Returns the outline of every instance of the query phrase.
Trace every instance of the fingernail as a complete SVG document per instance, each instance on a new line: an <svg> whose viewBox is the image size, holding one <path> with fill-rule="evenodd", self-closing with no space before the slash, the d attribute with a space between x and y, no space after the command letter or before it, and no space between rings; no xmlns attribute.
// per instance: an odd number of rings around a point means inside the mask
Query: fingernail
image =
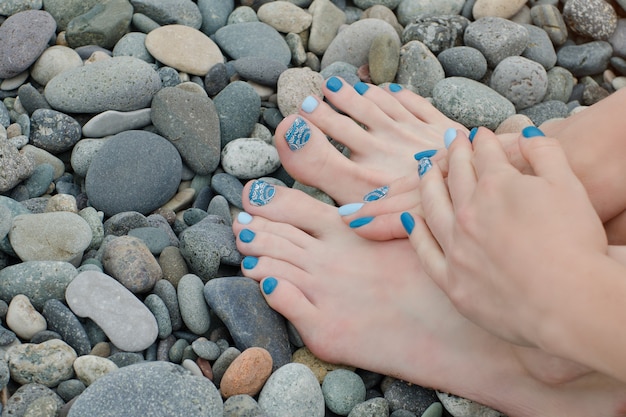
<svg viewBox="0 0 626 417"><path fill-rule="evenodd" d="M362 82L359 82L354 85L354 89L361 95L363 95L369 88L370 87L366 84Z"/></svg>
<svg viewBox="0 0 626 417"><path fill-rule="evenodd" d="M342 206L338 208L338 212L340 216L345 216L353 214L363 207L364 203L351 203Z"/></svg>
<svg viewBox="0 0 626 417"><path fill-rule="evenodd" d="M311 113L317 108L319 103L318 102L316 98L312 96L307 96L303 101L301 107L301 109L305 112L310 114Z"/></svg>
<svg viewBox="0 0 626 417"><path fill-rule="evenodd" d="M403 212L400 217L402 224L406 231L408 235L410 235L414 229L415 223L413 216L409 213L407 212Z"/></svg>
<svg viewBox="0 0 626 417"><path fill-rule="evenodd" d="M423 158L429 158L433 156L437 153L437 150L427 150L415 154L414 157L414 159L418 161Z"/></svg>
<svg viewBox="0 0 626 417"><path fill-rule="evenodd" d="M420 178L427 172L432 168L432 163L430 159L431 158L423 158L419 161L418 170L418 174Z"/></svg>
<svg viewBox="0 0 626 417"><path fill-rule="evenodd" d="M395 83L391 83L388 88L392 92L397 92L403 89L401 85Z"/></svg>
<svg viewBox="0 0 626 417"><path fill-rule="evenodd" d="M445 131L444 136L444 144L446 148L447 149L448 149L457 136L457 130L453 128L449 128Z"/></svg>
<svg viewBox="0 0 626 417"><path fill-rule="evenodd" d="M310 128L304 119L300 117L297 117L292 124L285 134L285 139L288 144L291 151L295 151L303 148L310 138L311 134Z"/></svg>
<svg viewBox="0 0 626 417"><path fill-rule="evenodd" d="M254 232L248 229L244 229L240 231L239 236L240 240L245 243L249 243L253 240L255 236Z"/></svg>
<svg viewBox="0 0 626 417"><path fill-rule="evenodd" d="M545 134L538 128L534 126L527 126L522 130L522 134L525 138L529 138L541 136L545 136Z"/></svg>
<svg viewBox="0 0 626 417"><path fill-rule="evenodd" d="M262 180L255 180L251 186L249 194L249 200L252 205L259 206L263 206L267 204L271 201L275 194L275 187L269 183Z"/></svg>
<svg viewBox="0 0 626 417"><path fill-rule="evenodd" d="M357 228L368 224L375 218L371 216L367 216L369 217L364 217L356 219L349 223L350 228Z"/></svg>
<svg viewBox="0 0 626 417"><path fill-rule="evenodd" d="M251 256L247 256L243 259L242 264L243 268L248 269L252 269L256 266L258 262L258 258Z"/></svg>
<svg viewBox="0 0 626 417"><path fill-rule="evenodd" d="M363 199L365 202L369 202L378 200L384 198L387 194L389 190L389 186L383 186L371 191L365 195Z"/></svg>
<svg viewBox="0 0 626 417"><path fill-rule="evenodd" d="M470 130L468 138L470 142L473 142L475 136L479 128L475 127Z"/></svg>
<svg viewBox="0 0 626 417"><path fill-rule="evenodd" d="M277 286L278 282L276 278L272 277L268 277L263 280L262 284L262 288L263 292L267 295L269 295L274 291Z"/></svg>
<svg viewBox="0 0 626 417"><path fill-rule="evenodd" d="M247 224L251 223L252 219L253 219L251 215L246 212L240 212L237 217L238 222L241 224L247 225Z"/></svg>
<svg viewBox="0 0 626 417"><path fill-rule="evenodd" d="M339 91L342 88L343 84L340 79L334 76L332 76L328 80L327 79L326 86L330 91L335 92Z"/></svg>

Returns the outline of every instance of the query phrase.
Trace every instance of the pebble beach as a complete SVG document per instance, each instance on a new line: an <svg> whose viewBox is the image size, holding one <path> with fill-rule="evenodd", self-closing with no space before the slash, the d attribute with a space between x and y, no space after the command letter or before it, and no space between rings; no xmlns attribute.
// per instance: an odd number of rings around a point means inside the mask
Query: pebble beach
<svg viewBox="0 0 626 417"><path fill-rule="evenodd" d="M332 205L334 201L323 192L295 181L281 165L273 132L284 117L296 113L307 95L322 97L322 84L334 75L353 85L360 81L383 86L393 82L428 98L442 113L469 128L483 126L500 133L570 116L626 86L626 0L146 0L0 0L0 417L179 417L497 417L503 414L479 403L364 370L321 361L307 349L294 327L267 305L256 282L241 275L242 254L237 250L231 224L242 209L242 186L255 178L304 191Z"/></svg>

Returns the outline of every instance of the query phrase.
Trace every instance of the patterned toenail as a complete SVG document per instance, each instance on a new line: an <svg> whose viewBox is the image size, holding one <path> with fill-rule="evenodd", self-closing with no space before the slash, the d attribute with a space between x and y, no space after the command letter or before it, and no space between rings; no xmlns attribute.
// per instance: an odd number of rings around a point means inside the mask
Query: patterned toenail
<svg viewBox="0 0 626 417"><path fill-rule="evenodd" d="M292 124L285 134L285 139L288 144L291 151L295 151L301 149L309 140L311 136L311 132L309 127L305 120L301 117L297 117Z"/></svg>
<svg viewBox="0 0 626 417"><path fill-rule="evenodd" d="M255 236L254 232L248 229L244 229L240 231L239 236L240 240L245 243L249 243L253 240Z"/></svg>
<svg viewBox="0 0 626 417"><path fill-rule="evenodd" d="M252 269L256 266L258 262L258 258L251 256L247 256L242 260L242 265L244 269Z"/></svg>
<svg viewBox="0 0 626 417"><path fill-rule="evenodd" d="M389 186L384 186L379 188L378 188L366 194L363 199L365 202L369 202L378 200L384 198L387 194L389 190Z"/></svg>
<svg viewBox="0 0 626 417"><path fill-rule="evenodd" d="M266 295L270 295L275 289L278 284L278 282L276 278L272 277L267 277L269 278L264 279L262 283L262 289L263 291Z"/></svg>
<svg viewBox="0 0 626 417"><path fill-rule="evenodd" d="M252 183L249 194L249 200L252 205L259 206L263 206L267 204L271 201L275 194L275 187L271 184L262 180L257 180Z"/></svg>
<svg viewBox="0 0 626 417"><path fill-rule="evenodd" d="M252 216L249 214L245 212L240 212L237 217L239 223L242 224L246 225L252 222Z"/></svg>
<svg viewBox="0 0 626 417"><path fill-rule="evenodd" d="M430 159L431 158L423 158L419 160L418 170L418 174L420 178L427 172L432 168L432 163Z"/></svg>
<svg viewBox="0 0 626 417"><path fill-rule="evenodd" d="M332 76L327 80L326 85L326 86L330 91L335 92L339 91L342 87L343 85L342 81L338 78L334 76Z"/></svg>

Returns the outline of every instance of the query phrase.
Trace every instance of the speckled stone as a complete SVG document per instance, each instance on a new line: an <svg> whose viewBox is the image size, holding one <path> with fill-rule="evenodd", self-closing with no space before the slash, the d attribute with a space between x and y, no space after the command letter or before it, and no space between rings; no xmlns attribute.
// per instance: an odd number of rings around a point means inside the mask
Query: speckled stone
<svg viewBox="0 0 626 417"><path fill-rule="evenodd" d="M354 372L342 369L338 369L330 372L326 376L322 384L322 391L326 405L330 410L340 415L348 415L356 405L365 401L366 393L366 389L362 379Z"/></svg>
<svg viewBox="0 0 626 417"><path fill-rule="evenodd" d="M55 387L62 381L69 379L73 376L73 370L72 365L77 356L76 352L69 345L57 338L37 344L27 343L11 347L6 354L6 358L11 374L11 378L20 384L38 383L50 387Z"/></svg>
<svg viewBox="0 0 626 417"><path fill-rule="evenodd" d="M50 299L43 304L42 313L48 323L48 328L56 332L62 336L63 340L73 348L79 356L88 354L91 349L91 343L85 330L82 324L70 309L58 299Z"/></svg>
<svg viewBox="0 0 626 417"><path fill-rule="evenodd" d="M563 7L563 17L568 27L578 34L584 36L597 40L606 40L612 35L616 28L617 24L617 15L614 8L607 2L603 0L568 0Z"/></svg>
<svg viewBox="0 0 626 417"><path fill-rule="evenodd" d="M62 399L53 391L49 388L41 384L32 383L30 384L23 385L17 389L13 395L11 395L3 409L3 414L10 416L25 416L28 409L33 403L50 400L57 405L53 415L57 415L56 413L60 410L64 403Z"/></svg>
<svg viewBox="0 0 626 417"><path fill-rule="evenodd" d="M561 47L557 53L557 64L562 67L568 70L574 75L578 77L589 75L596 75L602 73L607 67L613 52L611 45L605 41L594 41L577 45L568 45Z"/></svg>
<svg viewBox="0 0 626 417"><path fill-rule="evenodd" d="M127 0L110 0L104 3L100 3L100 7L94 7L85 13L72 19L68 24L65 32L65 36L69 46L73 48L89 45L96 45L106 49L112 49L122 36L129 31L133 12L133 8Z"/></svg>
<svg viewBox="0 0 626 417"><path fill-rule="evenodd" d="M399 84L409 86L420 95L426 97L430 97L436 84L445 78L445 73L441 64L436 57L422 42L413 40L409 42L401 47L400 54L400 61L396 79Z"/></svg>
<svg viewBox="0 0 626 417"><path fill-rule="evenodd" d="M128 235L114 238L104 244L102 256L102 262L105 272L110 275L118 281L125 287L133 293L142 293L151 290L158 279L162 278L162 272L158 263L146 245L141 239Z"/></svg>
<svg viewBox="0 0 626 417"><path fill-rule="evenodd" d="M537 4L531 8L531 18L534 25L545 30L554 45L559 46L564 44L568 37L568 30L562 15L558 8L554 5L550 4Z"/></svg>
<svg viewBox="0 0 626 417"><path fill-rule="evenodd" d="M528 32L523 26L503 18L495 17L484 17L473 22L468 26L464 34L464 39L465 45L478 49L484 55L487 60L489 67L495 68L500 61L509 56L513 56L520 55L526 48L528 44Z"/></svg>
<svg viewBox="0 0 626 417"><path fill-rule="evenodd" d="M73 365L77 378L87 386L91 385L94 382L107 374L118 370L118 366L113 362L106 358L93 355L82 355L74 361Z"/></svg>
<svg viewBox="0 0 626 417"><path fill-rule="evenodd" d="M438 391L435 393L447 411L455 417L500 417L502 414L496 410L470 400L450 394Z"/></svg>
<svg viewBox="0 0 626 417"><path fill-rule="evenodd" d="M518 110L530 107L541 102L547 90L548 84L548 79L547 72L541 64L526 58L519 56L507 57L498 64L491 75L490 86L496 91L513 103Z"/></svg>
<svg viewBox="0 0 626 417"><path fill-rule="evenodd" d="M246 22L248 23L231 24L224 26L215 32L215 40L222 50L233 59L238 59L247 56L259 56L277 60L285 65L289 65L291 58L291 53L286 42L277 30L263 22Z"/></svg>

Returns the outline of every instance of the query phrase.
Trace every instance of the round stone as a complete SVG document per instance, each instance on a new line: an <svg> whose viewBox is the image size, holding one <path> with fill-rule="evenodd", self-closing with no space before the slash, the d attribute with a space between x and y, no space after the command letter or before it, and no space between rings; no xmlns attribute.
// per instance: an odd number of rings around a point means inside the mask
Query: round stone
<svg viewBox="0 0 626 417"><path fill-rule="evenodd" d="M76 352L66 343L58 339L53 339L37 344L28 343L14 346L7 351L6 357L11 373L11 378L21 384L39 383L48 387L56 387L60 382L71 378L73 374L73 370L72 366L77 357Z"/></svg>
<svg viewBox="0 0 626 417"><path fill-rule="evenodd" d="M262 177L270 174L276 170L281 164L277 149L272 145L267 143L261 139L255 138L240 138L229 142L222 150L221 164L225 172L234 176L239 179L250 179Z"/></svg>
<svg viewBox="0 0 626 417"><path fill-rule="evenodd" d="M55 45L46 49L32 66L31 71L31 75L33 79L44 87L52 78L66 70L79 67L83 65L83 61L75 50L63 45Z"/></svg>
<svg viewBox="0 0 626 417"><path fill-rule="evenodd" d="M603 0L568 0L563 7L563 17L568 26L577 34L597 40L606 40L612 35L616 28L618 18L615 9L607 2Z"/></svg>
<svg viewBox="0 0 626 417"><path fill-rule="evenodd" d="M177 289L180 311L183 321L189 330L199 335L204 333L209 329L210 323L210 319L208 307L203 295L204 284L198 276L191 274L187 274L180 279Z"/></svg>
<svg viewBox="0 0 626 417"><path fill-rule="evenodd" d="M220 390L223 397L226 398L236 395L246 394L252 396L256 396L260 391L272 372L272 359L268 351L262 348L256 347L252 347L243 351L229 366L223 376L220 383Z"/></svg>
<svg viewBox="0 0 626 417"><path fill-rule="evenodd" d="M106 273L110 275L117 280L125 287L134 293L143 293L151 290L158 279L162 278L162 271L157 261L150 251L146 244L140 239L129 235L114 238L105 242L102 254L102 264Z"/></svg>
<svg viewBox="0 0 626 417"><path fill-rule="evenodd" d="M7 326L21 338L29 341L37 332L46 330L47 324L45 319L33 306L28 297L22 294L18 294L10 301L5 320Z"/></svg>
<svg viewBox="0 0 626 417"><path fill-rule="evenodd" d="M513 103L517 109L524 109L539 103L543 99L548 87L548 79L547 72L541 64L520 56L515 56L506 58L499 63L494 70L491 77L490 86L496 91Z"/></svg>
<svg viewBox="0 0 626 417"><path fill-rule="evenodd" d="M109 359L93 355L82 355L74 361L73 367L76 374L77 378L87 386L91 385L94 382L108 373L118 370L118 366Z"/></svg>
<svg viewBox="0 0 626 417"><path fill-rule="evenodd" d="M366 393L366 389L362 379L355 373L347 370L339 369L329 372L326 376L322 384L322 391L326 405L330 410L340 415L348 415L356 405L365 401Z"/></svg>

